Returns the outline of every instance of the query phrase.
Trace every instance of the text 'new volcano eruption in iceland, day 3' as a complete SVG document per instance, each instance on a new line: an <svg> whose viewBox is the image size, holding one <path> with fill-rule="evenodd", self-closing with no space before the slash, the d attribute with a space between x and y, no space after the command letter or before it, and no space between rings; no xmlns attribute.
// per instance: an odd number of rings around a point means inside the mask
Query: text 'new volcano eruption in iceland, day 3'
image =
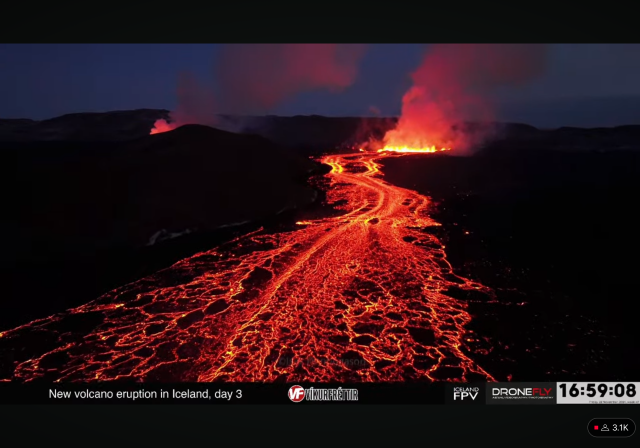
<svg viewBox="0 0 640 448"><path fill-rule="evenodd" d="M383 160L414 152L467 151L474 139L454 125L475 113L489 114L486 99L480 93L496 80L493 71L500 59L496 50L479 50L480 56L493 62L474 71L483 75L482 84L461 76L470 66L468 47L434 47L412 76L413 87L404 95L402 113L396 127L385 135L382 142L363 144L361 152L321 156L318 160L332 169L317 183L339 214L299 222L296 228L274 234L260 229L205 252L199 253L153 275L114 290L85 305L0 333L0 344L31 346L39 341L46 350L27 359L16 360L9 377L20 380L47 379L73 381L131 379L173 381L398 381L416 379L495 380L474 358L474 354L485 353L489 342L466 328L471 319L466 303L447 294L451 288L491 298L494 292L479 283L455 275L446 257L444 246L431 230L440 225L429 217L430 200L424 196L381 180ZM353 82L359 48L350 48L352 59L336 58L338 50L330 45L318 51L333 66L322 81L312 69L294 70L287 83L273 82L283 93L277 98L256 87L253 102L245 97L244 105L270 105L295 91L311 87L343 88ZM173 118L215 120L215 114L200 103L193 103ZM273 50L287 66L296 67L288 51L302 58L304 51ZM156 132L171 129L172 123L156 123ZM72 323L87 330L77 333L65 331Z"/></svg>

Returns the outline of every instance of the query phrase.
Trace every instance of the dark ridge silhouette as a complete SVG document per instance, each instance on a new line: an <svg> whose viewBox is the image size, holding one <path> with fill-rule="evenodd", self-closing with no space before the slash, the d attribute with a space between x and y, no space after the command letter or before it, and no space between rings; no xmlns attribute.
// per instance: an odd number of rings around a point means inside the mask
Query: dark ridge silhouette
<svg viewBox="0 0 640 448"><path fill-rule="evenodd" d="M61 300L67 305L93 296L95 284L103 293L106 286L117 287L117 282L133 280L126 276L116 276L108 281L111 271L118 271L121 264L133 265L127 259L150 243L175 235L208 234L223 226L256 222L311 204L318 194L305 180L321 166L305 157L297 156L260 136L236 134L197 125L189 125L164 134L148 135L124 142L102 142L101 146L82 143L47 142L0 144L6 162L2 167L2 201L8 217L2 220L1 231L6 237L0 262L8 283L2 305L14 309L12 316L19 317L19 309L35 308L28 298L41 301L53 294L67 297ZM68 291L68 283L73 277L82 279ZM175 262L180 258L164 257L165 263ZM183 257L190 254L174 250L175 254Z"/></svg>
<svg viewBox="0 0 640 448"><path fill-rule="evenodd" d="M27 208L23 201L13 205L13 234L32 240L32 247L28 250L18 242L21 238L14 239L13 250L4 252L6 259L34 260L48 253L89 252L103 247L144 245L154 233L162 229L181 231L189 228L208 229L230 223L254 220L311 201L313 190L298 181L318 166L307 158L295 156L260 136L236 134L196 125L189 125L164 134L150 135L116 145L106 145L100 149L74 147L55 155L45 150L4 149L13 164L13 173L6 171L5 182L10 179L11 189L4 188L3 195L11 198L16 190L30 193L31 200Z"/></svg>
<svg viewBox="0 0 640 448"><path fill-rule="evenodd" d="M20 148L25 146L43 150L52 149L73 148L80 144L89 145L93 148L110 147L110 144L148 136L156 119L165 119L170 115L168 110L139 109L141 110L70 114L42 121L19 119L0 120L0 139L3 148ZM287 149L294 150L300 155L318 155L327 151L352 149L370 140L378 140L398 123L396 117L327 117L314 115L285 117L277 116L237 116L221 115L219 127L236 132L260 135ZM464 123L456 127L470 133L490 131L490 137L476 149L501 149L533 150L540 149L579 150L640 150L640 125L629 125L605 128L588 128L564 127L548 130L520 123Z"/></svg>
<svg viewBox="0 0 640 448"><path fill-rule="evenodd" d="M169 110L139 109L124 111L115 111L100 113L80 113L68 114L46 120L36 121L32 120L0 119L0 141L22 142L43 141L117 141L140 137L148 134L156 120L168 118Z"/></svg>

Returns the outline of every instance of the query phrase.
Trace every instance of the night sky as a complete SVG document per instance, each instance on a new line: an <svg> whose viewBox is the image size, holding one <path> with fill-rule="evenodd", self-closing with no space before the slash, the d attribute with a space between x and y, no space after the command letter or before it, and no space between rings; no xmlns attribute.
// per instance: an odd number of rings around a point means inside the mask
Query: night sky
<svg viewBox="0 0 640 448"><path fill-rule="evenodd" d="M68 113L146 108L173 109L176 104L176 81L179 71L190 71L205 80L211 80L218 47L214 44L161 44L9 45L0 45L0 118L21 118L44 119ZM640 123L640 44L557 44L552 46L545 74L529 85L503 92L500 119L507 121L526 122L540 127L571 126L608 126ZM372 105L385 115L399 114L402 94L409 85L408 75L418 64L426 46L410 44L372 44L363 60L356 83L340 94L311 92L299 95L296 99L280 106L274 113L281 115L312 114L339 116L370 115Z"/></svg>

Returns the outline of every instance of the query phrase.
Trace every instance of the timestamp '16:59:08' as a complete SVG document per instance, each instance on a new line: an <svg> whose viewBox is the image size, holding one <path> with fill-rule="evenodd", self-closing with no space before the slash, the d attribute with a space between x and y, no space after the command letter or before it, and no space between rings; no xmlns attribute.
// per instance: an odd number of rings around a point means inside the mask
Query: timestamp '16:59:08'
<svg viewBox="0 0 640 448"><path fill-rule="evenodd" d="M558 385L564 397L570 396L575 397L581 396L594 397L599 394L602 398L606 396L627 397L631 398L636 396L636 389L635 384L617 384L613 385L605 384L589 383L585 385L573 384L568 388L566 383Z"/></svg>

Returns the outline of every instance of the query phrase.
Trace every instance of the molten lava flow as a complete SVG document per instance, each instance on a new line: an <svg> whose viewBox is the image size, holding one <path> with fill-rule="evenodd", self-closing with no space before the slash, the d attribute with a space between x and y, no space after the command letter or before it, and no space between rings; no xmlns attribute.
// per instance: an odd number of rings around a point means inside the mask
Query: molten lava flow
<svg viewBox="0 0 640 448"><path fill-rule="evenodd" d="M1 378L25 381L44 379L60 381L134 379L150 381L313 381L494 380L472 357L482 351L479 339L465 328L471 319L465 303L446 295L450 287L492 295L485 287L454 275L446 259L443 245L426 230L438 225L427 216L428 199L415 192L391 185L380 179L381 161L396 154L359 153L324 157L322 161L333 168L326 178L330 185L326 198L343 212L340 216L300 222L293 230L275 234L256 231L209 251L197 254L151 276L123 286L83 306L1 333L0 353L10 353L14 362Z"/></svg>

